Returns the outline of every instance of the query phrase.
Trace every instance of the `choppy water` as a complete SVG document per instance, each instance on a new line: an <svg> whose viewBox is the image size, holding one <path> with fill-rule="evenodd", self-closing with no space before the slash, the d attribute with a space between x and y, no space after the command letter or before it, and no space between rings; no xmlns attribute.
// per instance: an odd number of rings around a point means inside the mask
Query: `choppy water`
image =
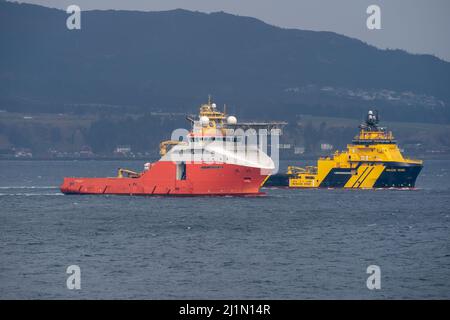
<svg viewBox="0 0 450 320"><path fill-rule="evenodd" d="M142 162L72 161L0 161L0 298L269 298L279 299L320 298L450 298L450 161L427 161L417 183L418 190L267 190L267 196L260 198L223 197L181 198L109 196L63 196L57 188L64 176L111 176L120 165L140 170ZM65 269L73 263L81 267L81 290L67 290ZM366 267L373 264L381 267L381 290L371 291L366 288Z"/></svg>

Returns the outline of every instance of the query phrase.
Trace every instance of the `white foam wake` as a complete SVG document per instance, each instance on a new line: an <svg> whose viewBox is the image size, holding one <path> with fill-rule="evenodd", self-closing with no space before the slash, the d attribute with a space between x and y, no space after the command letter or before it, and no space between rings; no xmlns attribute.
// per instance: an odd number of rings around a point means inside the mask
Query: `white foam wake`
<svg viewBox="0 0 450 320"><path fill-rule="evenodd" d="M55 189L60 188L57 186L0 186L1 191L2 190L13 189Z"/></svg>
<svg viewBox="0 0 450 320"><path fill-rule="evenodd" d="M60 196L65 194L59 192L57 193L0 193L0 197L3 196Z"/></svg>

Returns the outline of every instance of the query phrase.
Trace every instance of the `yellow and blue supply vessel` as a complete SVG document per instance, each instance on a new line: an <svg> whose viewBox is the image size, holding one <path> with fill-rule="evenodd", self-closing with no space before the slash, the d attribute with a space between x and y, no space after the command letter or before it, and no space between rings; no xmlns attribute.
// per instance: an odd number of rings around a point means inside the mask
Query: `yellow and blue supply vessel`
<svg viewBox="0 0 450 320"><path fill-rule="evenodd" d="M347 151L337 151L331 156L323 157L318 160L317 165L303 168L290 166L285 175L274 176L272 182L286 183L290 188L361 188L365 189L376 188L414 188L416 180L423 166L423 161L404 158L392 133L384 128L378 126L379 121L378 112L369 111L365 122L359 126L359 133L347 147Z"/></svg>

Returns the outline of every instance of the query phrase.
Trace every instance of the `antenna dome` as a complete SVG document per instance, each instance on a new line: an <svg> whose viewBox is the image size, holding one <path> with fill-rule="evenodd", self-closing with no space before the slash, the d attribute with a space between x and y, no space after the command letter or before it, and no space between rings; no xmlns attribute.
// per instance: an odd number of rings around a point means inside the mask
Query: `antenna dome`
<svg viewBox="0 0 450 320"><path fill-rule="evenodd" d="M206 116L201 116L200 119L200 123L203 127L207 127L209 124L209 118Z"/></svg>
<svg viewBox="0 0 450 320"><path fill-rule="evenodd" d="M234 116L231 116L227 117L227 124L232 125L238 124L237 123L237 118Z"/></svg>

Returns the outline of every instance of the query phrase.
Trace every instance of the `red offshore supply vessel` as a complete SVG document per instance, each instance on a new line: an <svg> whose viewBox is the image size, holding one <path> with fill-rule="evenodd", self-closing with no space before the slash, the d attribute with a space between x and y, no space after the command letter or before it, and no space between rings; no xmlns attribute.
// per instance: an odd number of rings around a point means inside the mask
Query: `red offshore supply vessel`
<svg viewBox="0 0 450 320"><path fill-rule="evenodd" d="M227 117L225 113L218 111L215 104L210 102L201 106L198 120L189 119L192 123L192 129L187 136L187 141L168 140L160 143L160 160L153 163L146 163L143 172L139 173L120 168L117 177L89 178L65 177L60 189L62 193L69 194L165 195L183 195L187 196L202 195L260 195L260 188L273 171L275 167L271 158L256 145L244 145L245 137L236 135L235 130L237 123L236 117L231 116Z"/></svg>

